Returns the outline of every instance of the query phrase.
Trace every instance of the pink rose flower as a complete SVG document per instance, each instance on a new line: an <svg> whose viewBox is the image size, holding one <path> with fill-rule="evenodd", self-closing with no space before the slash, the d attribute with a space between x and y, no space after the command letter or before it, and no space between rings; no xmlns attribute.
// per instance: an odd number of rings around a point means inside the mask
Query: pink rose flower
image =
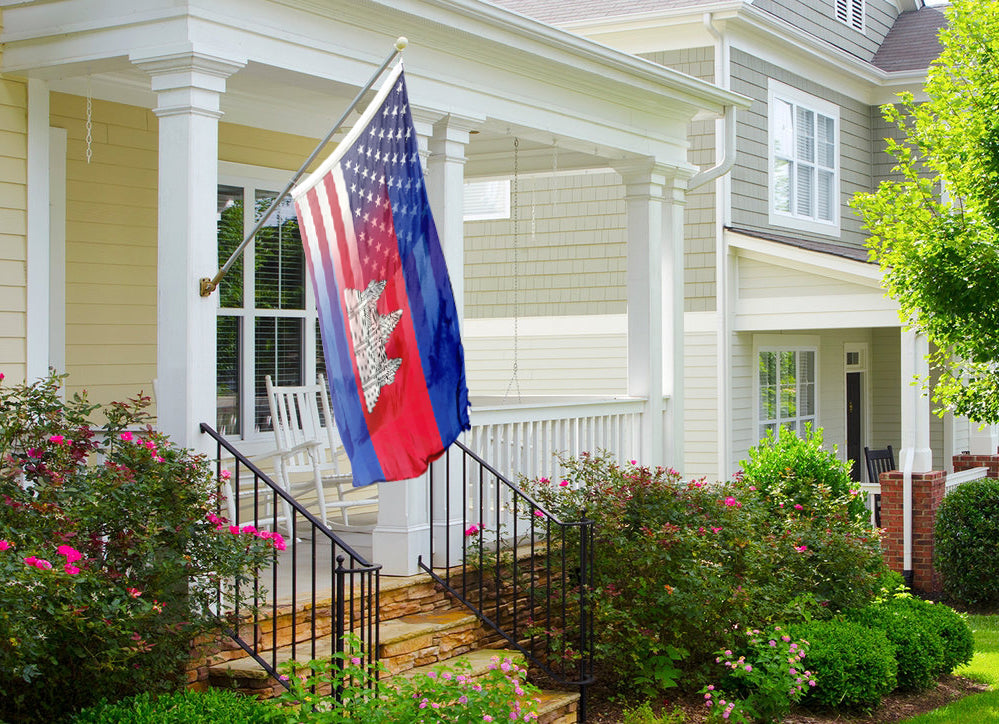
<svg viewBox="0 0 999 724"><path fill-rule="evenodd" d="M122 433L119 436L122 441L127 442L131 442L133 439L133 435L131 431L126 431Z"/></svg>
<svg viewBox="0 0 999 724"><path fill-rule="evenodd" d="M8 549L12 547L12 544L5 540L0 540L0 551L8 550Z"/></svg>
<svg viewBox="0 0 999 724"><path fill-rule="evenodd" d="M67 562L64 566L65 572L70 575L75 575L80 573L81 569Z"/></svg>
<svg viewBox="0 0 999 724"><path fill-rule="evenodd" d="M60 435L53 435L48 438L50 443L57 444L62 444L65 440L64 436Z"/></svg>
<svg viewBox="0 0 999 724"><path fill-rule="evenodd" d="M82 559L83 557L79 551L67 545L62 545L57 548L57 553L66 557L67 564L71 564Z"/></svg>

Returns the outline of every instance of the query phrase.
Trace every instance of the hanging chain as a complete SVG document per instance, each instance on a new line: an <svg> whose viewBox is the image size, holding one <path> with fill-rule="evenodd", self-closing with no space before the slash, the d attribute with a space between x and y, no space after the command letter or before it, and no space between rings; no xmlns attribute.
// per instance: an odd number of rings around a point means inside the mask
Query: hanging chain
<svg viewBox="0 0 999 724"><path fill-rule="evenodd" d="M92 156L92 102L91 79L88 75L87 84L86 107L86 163L90 164Z"/></svg>
<svg viewBox="0 0 999 724"><path fill-rule="evenodd" d="M513 233L513 362L511 378L504 396L504 402L509 396L512 389L516 388L517 401L521 403L521 394L518 375L519 361L519 236L520 232L519 203L519 138L514 137L514 173L512 181L512 211Z"/></svg>

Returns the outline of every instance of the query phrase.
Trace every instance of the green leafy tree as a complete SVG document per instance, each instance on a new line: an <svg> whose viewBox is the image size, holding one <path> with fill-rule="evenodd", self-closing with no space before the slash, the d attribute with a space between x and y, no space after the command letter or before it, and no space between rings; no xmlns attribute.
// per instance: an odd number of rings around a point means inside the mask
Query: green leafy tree
<svg viewBox="0 0 999 724"><path fill-rule="evenodd" d="M902 140L887 139L887 151L895 157L897 180L883 181L874 193L857 195L854 201L872 235L868 245L884 271L888 292L898 301L909 324L931 340L930 365L941 374L932 394L938 406L983 422L999 422L999 303L999 123L999 3L983 0L956 0L946 11L949 23L940 36L944 51L929 69L925 101L916 101L911 93L900 94L900 103L882 107L885 118L901 130Z"/></svg>

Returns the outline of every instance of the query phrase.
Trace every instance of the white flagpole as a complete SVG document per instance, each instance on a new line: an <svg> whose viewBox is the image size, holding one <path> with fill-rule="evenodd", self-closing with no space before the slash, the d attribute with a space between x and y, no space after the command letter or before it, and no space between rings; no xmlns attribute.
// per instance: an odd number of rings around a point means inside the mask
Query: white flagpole
<svg viewBox="0 0 999 724"><path fill-rule="evenodd" d="M205 277L200 280L200 296L205 297L210 296L241 253L264 225L274 211L289 194L295 184L343 124L348 116L360 102L362 98L372 87L385 70L408 45L408 39L400 35L392 52L373 74L365 85L358 93L328 133L294 175L283 190L272 202L255 225L225 263L212 278Z"/></svg>

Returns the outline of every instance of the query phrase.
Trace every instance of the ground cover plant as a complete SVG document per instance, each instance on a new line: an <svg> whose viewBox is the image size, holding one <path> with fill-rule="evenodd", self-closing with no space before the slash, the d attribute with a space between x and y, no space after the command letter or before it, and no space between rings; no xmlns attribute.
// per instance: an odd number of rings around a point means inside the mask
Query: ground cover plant
<svg viewBox="0 0 999 724"><path fill-rule="evenodd" d="M213 607L219 604L219 583L230 597L234 583L271 558L282 538L253 530L231 528L216 514L216 481L206 460L176 446L147 426L148 397L99 408L82 397L60 398L61 377L53 376L30 385L0 386L0 581L0 721L51 721L105 697L112 700L135 693L169 691L183 684L183 670L193 638L218 624ZM97 414L105 419L99 427L93 421Z"/></svg>
<svg viewBox="0 0 999 724"><path fill-rule="evenodd" d="M596 632L595 652L601 676L626 689L639 680L655 691L678 683L690 690L710 683L717 674L716 652L745 648L751 631L813 619L829 619L837 612L866 605L879 589L884 571L877 534L872 530L858 492L850 488L847 466L822 448L821 435L808 430L803 441L791 435L763 440L745 464L745 475L730 482L684 481L674 470L644 467L633 461L621 466L605 455L584 455L564 461L564 481L524 481L525 489L562 520L593 519L595 528L592 604Z"/></svg>

